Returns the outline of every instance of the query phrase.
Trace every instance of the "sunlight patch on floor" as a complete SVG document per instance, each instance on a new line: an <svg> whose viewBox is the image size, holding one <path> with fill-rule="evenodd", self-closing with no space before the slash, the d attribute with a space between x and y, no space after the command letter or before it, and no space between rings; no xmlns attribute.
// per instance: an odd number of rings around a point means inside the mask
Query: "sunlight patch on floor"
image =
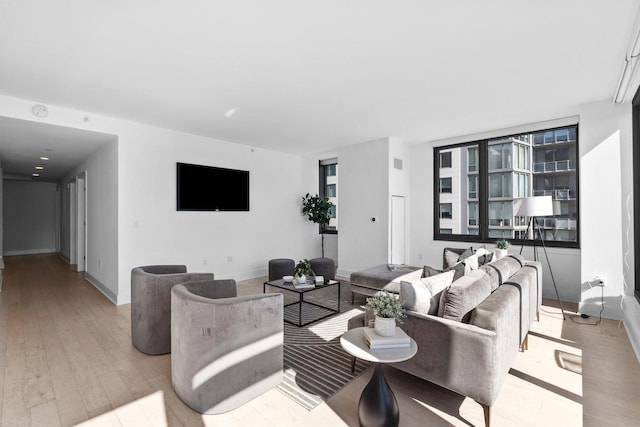
<svg viewBox="0 0 640 427"><path fill-rule="evenodd" d="M128 425L145 426L164 427L168 426L164 397L163 391L158 391L154 393L121 406L77 425L80 427L93 427L113 425Z"/></svg>

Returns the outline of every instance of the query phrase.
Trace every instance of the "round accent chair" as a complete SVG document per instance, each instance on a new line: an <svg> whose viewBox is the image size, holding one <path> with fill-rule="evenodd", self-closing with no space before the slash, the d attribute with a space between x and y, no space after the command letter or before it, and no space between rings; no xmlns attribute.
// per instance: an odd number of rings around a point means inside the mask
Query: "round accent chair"
<svg viewBox="0 0 640 427"><path fill-rule="evenodd" d="M333 259L325 257L315 258L310 260L311 267L313 271L316 276L323 276L326 281L335 279L335 262Z"/></svg>
<svg viewBox="0 0 640 427"><path fill-rule="evenodd" d="M236 408L279 384L283 377L283 297L281 293L260 294L235 297L235 280L207 280L184 283L173 287L171 301L171 352L171 375L173 388L182 401L197 412L205 414L219 414ZM221 297L215 290L222 286L226 289L233 287L234 297Z"/></svg>
<svg viewBox="0 0 640 427"><path fill-rule="evenodd" d="M278 258L276 259L271 259L268 264L268 273L269 281L282 279L285 276L293 276L295 264L293 259L283 258Z"/></svg>
<svg viewBox="0 0 640 427"><path fill-rule="evenodd" d="M170 333L171 319L171 288L177 284L195 280L214 279L214 273L188 273L185 265L152 265L133 268L131 272L131 331L132 343L137 349L146 354L155 355L165 354L171 352L171 337Z"/></svg>

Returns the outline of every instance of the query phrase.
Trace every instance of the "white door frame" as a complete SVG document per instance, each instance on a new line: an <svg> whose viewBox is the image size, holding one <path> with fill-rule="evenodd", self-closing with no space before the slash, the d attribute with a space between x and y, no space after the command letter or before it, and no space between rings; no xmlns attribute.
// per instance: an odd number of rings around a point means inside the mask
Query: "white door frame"
<svg viewBox="0 0 640 427"><path fill-rule="evenodd" d="M86 271L86 219L87 204L86 193L86 171L85 171L76 177L76 188L77 194L76 198L77 202L76 229L76 252L77 256L76 259L77 271Z"/></svg>
<svg viewBox="0 0 640 427"><path fill-rule="evenodd" d="M70 218L69 229L69 262L72 266L77 264L77 189L77 183L75 177L69 184L69 214Z"/></svg>

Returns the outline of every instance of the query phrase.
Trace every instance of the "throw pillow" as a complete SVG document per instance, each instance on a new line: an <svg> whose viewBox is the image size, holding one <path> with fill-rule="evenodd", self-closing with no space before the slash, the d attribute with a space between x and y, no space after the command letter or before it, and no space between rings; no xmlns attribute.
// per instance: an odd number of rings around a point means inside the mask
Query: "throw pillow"
<svg viewBox="0 0 640 427"><path fill-rule="evenodd" d="M451 284L447 290L442 292L441 298L439 303L438 316L453 320L460 321L467 323L470 317L471 311L479 304L491 294L491 286L490 279L483 270L477 269Z"/></svg>
<svg viewBox="0 0 640 427"><path fill-rule="evenodd" d="M443 255L443 271L449 268L471 255L473 255L473 248L444 248Z"/></svg>
<svg viewBox="0 0 640 427"><path fill-rule="evenodd" d="M474 254L469 256L462 261L465 265L465 274L466 274L471 271L474 270L478 269L479 265L479 259L477 254Z"/></svg>
<svg viewBox="0 0 640 427"><path fill-rule="evenodd" d="M478 257L478 262L479 266L481 266L490 262L493 260L493 252L488 251L486 248L480 248L476 249L475 253Z"/></svg>
<svg viewBox="0 0 640 427"><path fill-rule="evenodd" d="M412 281L401 281L400 286L400 300L405 309L423 314L437 314L439 302L442 293L446 288L450 286L453 280L454 272L450 271Z"/></svg>
<svg viewBox="0 0 640 427"><path fill-rule="evenodd" d="M437 269L430 266L424 266L423 273L422 277L428 277L445 272L450 271L454 271L453 281L457 280L465 274L465 265L463 262L459 262L449 268L444 270Z"/></svg>

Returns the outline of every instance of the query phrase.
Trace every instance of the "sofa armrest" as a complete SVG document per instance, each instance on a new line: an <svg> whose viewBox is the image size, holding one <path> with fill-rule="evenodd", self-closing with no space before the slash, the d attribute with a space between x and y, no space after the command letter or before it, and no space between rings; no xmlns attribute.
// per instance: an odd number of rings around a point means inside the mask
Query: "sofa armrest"
<svg viewBox="0 0 640 427"><path fill-rule="evenodd" d="M470 325L463 323L435 316L409 312L401 328L418 343L418 353L412 359L393 365L400 369L456 392L472 398L480 403L490 406L494 403L518 348L518 335L519 296L513 287L501 287L484 300L473 312Z"/></svg>

